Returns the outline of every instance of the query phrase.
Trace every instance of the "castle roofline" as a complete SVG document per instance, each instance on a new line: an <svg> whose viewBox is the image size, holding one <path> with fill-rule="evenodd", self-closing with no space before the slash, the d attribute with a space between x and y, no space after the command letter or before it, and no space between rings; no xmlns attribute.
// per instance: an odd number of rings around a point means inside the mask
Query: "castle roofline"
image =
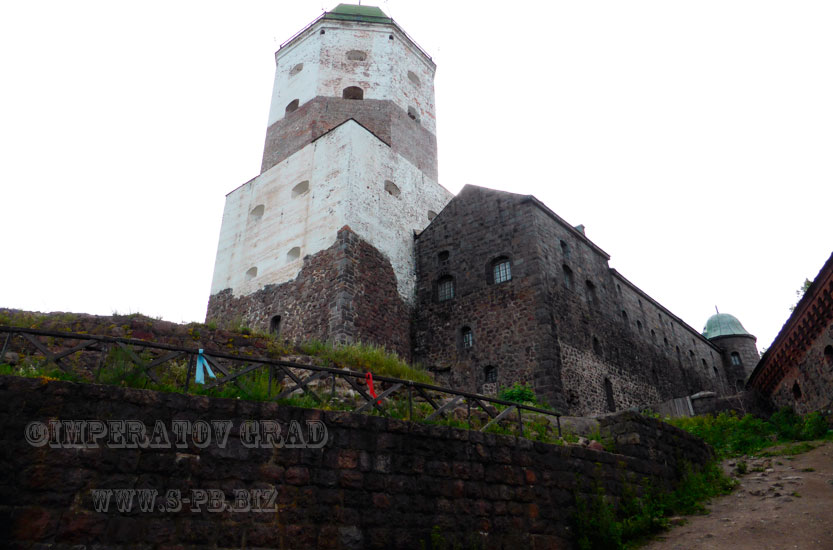
<svg viewBox="0 0 833 550"><path fill-rule="evenodd" d="M573 226L567 222L548 207L541 201L532 195L525 195L521 200L522 203L529 202L536 206L551 218L563 226L575 236L586 243L597 253L603 257L606 261L610 261L610 256L587 237L583 231L584 226Z"/></svg>
<svg viewBox="0 0 833 550"><path fill-rule="evenodd" d="M401 35L424 59L435 71L436 65L431 56L390 17L385 14L380 8L373 6L365 6L346 4L339 4L336 8L319 16L280 45L276 54L276 58L281 51L309 34L316 26L326 21L334 21L353 22L361 24L382 25L391 27Z"/></svg>

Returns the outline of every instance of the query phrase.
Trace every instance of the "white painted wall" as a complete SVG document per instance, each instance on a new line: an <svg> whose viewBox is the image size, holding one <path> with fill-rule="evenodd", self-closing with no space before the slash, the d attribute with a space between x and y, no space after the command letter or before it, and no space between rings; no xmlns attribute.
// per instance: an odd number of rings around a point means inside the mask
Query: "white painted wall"
<svg viewBox="0 0 833 550"><path fill-rule="evenodd" d="M396 274L400 294L409 304L413 301L415 274L413 232L428 226L428 210L440 212L452 197L450 193L355 122L349 121L227 195L212 287L212 295L230 287L235 295L248 295L267 285L290 281L301 270L303 257L328 248L335 242L337 231L345 224L388 257ZM292 199L292 188L303 180L309 180L309 193ZM385 180L393 181L401 190L399 197L391 196L384 188ZM293 262L286 262L286 253L295 246L301 247L301 258ZM253 220L249 213L260 204L264 205L263 217ZM248 281L245 274L252 267L257 267L258 276Z"/></svg>
<svg viewBox="0 0 833 550"><path fill-rule="evenodd" d="M362 87L366 99L392 100L406 112L412 106L419 111L421 124L432 133L436 133L433 80L436 66L424 57L397 28L391 25L371 24L328 20L319 22L292 43L278 51L276 55L276 70L268 126L284 117L286 105L297 98L301 105L317 96L342 97L342 90L349 85ZM350 61L345 54L353 49L367 52L366 61ZM303 71L293 76L289 73L299 62L304 64ZM409 70L415 74L421 83L416 84L408 78ZM394 40L388 39L392 33Z"/></svg>

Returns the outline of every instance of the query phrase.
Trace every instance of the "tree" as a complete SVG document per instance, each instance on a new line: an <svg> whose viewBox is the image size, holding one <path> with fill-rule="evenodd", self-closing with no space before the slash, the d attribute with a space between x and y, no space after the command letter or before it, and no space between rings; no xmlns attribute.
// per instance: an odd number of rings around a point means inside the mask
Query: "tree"
<svg viewBox="0 0 833 550"><path fill-rule="evenodd" d="M796 291L796 295L798 299L795 305L790 307L790 311L793 312L800 301L806 292L812 284L811 280L805 278L805 280L801 287Z"/></svg>

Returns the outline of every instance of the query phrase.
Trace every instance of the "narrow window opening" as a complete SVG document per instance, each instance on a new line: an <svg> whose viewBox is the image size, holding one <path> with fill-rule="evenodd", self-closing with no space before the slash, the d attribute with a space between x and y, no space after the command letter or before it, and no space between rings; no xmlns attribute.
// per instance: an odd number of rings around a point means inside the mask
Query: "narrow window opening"
<svg viewBox="0 0 833 550"><path fill-rule="evenodd" d="M453 277L449 276L445 276L438 280L437 293L438 301L441 302L453 299L455 294L454 283Z"/></svg>
<svg viewBox="0 0 833 550"><path fill-rule="evenodd" d="M669 342L667 338L664 337L663 340L664 342L664 346L667 347L669 346Z"/></svg>
<svg viewBox="0 0 833 550"><path fill-rule="evenodd" d="M304 63L297 63L289 72L289 76L291 77L296 75L302 71L304 67Z"/></svg>
<svg viewBox="0 0 833 550"><path fill-rule="evenodd" d="M367 53L363 51L359 50L351 50L346 53L347 59L351 61L363 61L367 59Z"/></svg>
<svg viewBox="0 0 833 550"><path fill-rule="evenodd" d="M591 281L587 280L586 283L587 299L590 304L597 304L597 297L595 285Z"/></svg>
<svg viewBox="0 0 833 550"><path fill-rule="evenodd" d="M642 333L643 327L642 322L638 320L637 321L637 327L640 333L641 331Z"/></svg>
<svg viewBox="0 0 833 550"><path fill-rule="evenodd" d="M802 395L802 393L799 385L797 381L795 381L792 387L792 392L795 400L797 400L801 399Z"/></svg>
<svg viewBox="0 0 833 550"><path fill-rule="evenodd" d="M829 366L833 366L833 346L829 345L825 347L824 352L825 363Z"/></svg>
<svg viewBox="0 0 833 550"><path fill-rule="evenodd" d="M285 109L285 114L288 114L293 112L297 110L299 106L299 99L294 99L288 104L287 105Z"/></svg>
<svg viewBox="0 0 833 550"><path fill-rule="evenodd" d="M252 267L246 271L245 275L245 279L248 281L254 279L257 275L257 271L258 273L257 267Z"/></svg>
<svg viewBox="0 0 833 550"><path fill-rule="evenodd" d="M573 276L572 271L567 265L562 266L563 270L563 276L564 286L568 289L573 290Z"/></svg>
<svg viewBox="0 0 833 550"><path fill-rule="evenodd" d="M408 79L416 86L420 86L421 82L419 78L414 72L409 70L407 73Z"/></svg>
<svg viewBox="0 0 833 550"><path fill-rule="evenodd" d="M274 335L278 335L280 331L281 317L280 315L276 315L271 318L270 323L270 327L269 332Z"/></svg>
<svg viewBox="0 0 833 550"><path fill-rule="evenodd" d="M305 194L309 191L309 182L310 181L306 180L301 182L294 186L291 192L291 196L293 199Z"/></svg>
<svg viewBox="0 0 833 550"><path fill-rule="evenodd" d="M602 354L602 350L601 345L597 337L593 336L592 342L593 350L595 354L601 356Z"/></svg>
<svg viewBox="0 0 833 550"><path fill-rule="evenodd" d="M604 378L604 387L606 402L606 407L609 412L615 412L616 411L612 382L608 378Z"/></svg>
<svg viewBox="0 0 833 550"><path fill-rule="evenodd" d="M560 246L562 251L562 255L565 260L566 260L570 259L571 255L570 249L568 244L563 240L560 241Z"/></svg>
<svg viewBox="0 0 833 550"><path fill-rule="evenodd" d="M250 212L249 216L252 221L257 221L262 218L263 214L264 214L265 208L263 204L261 204L254 207Z"/></svg>
<svg viewBox="0 0 833 550"><path fill-rule="evenodd" d="M617 283L616 287L619 295L622 295L622 291L621 286Z"/></svg>
<svg viewBox="0 0 833 550"><path fill-rule="evenodd" d="M473 348L473 333L470 327L465 326L461 330L461 342L463 350L468 350Z"/></svg>
<svg viewBox="0 0 833 550"><path fill-rule="evenodd" d="M493 366L486 366L484 369L484 377L486 383L497 383L497 368Z"/></svg>
<svg viewBox="0 0 833 550"><path fill-rule="evenodd" d="M410 106L409 106L407 111L408 117L417 122L419 122L420 118L417 111L414 107Z"/></svg>
<svg viewBox="0 0 833 550"><path fill-rule="evenodd" d="M714 377L717 378L719 378L719 374L717 369L716 367L712 367Z"/></svg>
<svg viewBox="0 0 833 550"><path fill-rule="evenodd" d="M343 93L342 95L343 99L354 100L363 100L363 89L359 87L355 86L350 86L343 89Z"/></svg>
<svg viewBox="0 0 833 550"><path fill-rule="evenodd" d="M628 316L627 311L623 310L622 311L622 318L623 320L627 325L628 321Z"/></svg>
<svg viewBox="0 0 833 550"><path fill-rule="evenodd" d="M732 352L731 355L731 364L734 366L741 366L742 364L741 358L738 352Z"/></svg>
<svg viewBox="0 0 833 550"><path fill-rule="evenodd" d="M444 262L448 260L449 258L449 252L447 251L441 251L438 255L438 259L440 262Z"/></svg>
<svg viewBox="0 0 833 550"><path fill-rule="evenodd" d="M656 342L656 334L654 330L652 328L651 333L652 341Z"/></svg>
<svg viewBox="0 0 833 550"><path fill-rule="evenodd" d="M702 365L704 369L704 370L708 370L708 366L706 361L705 359L701 359Z"/></svg>
<svg viewBox="0 0 833 550"><path fill-rule="evenodd" d="M498 284L512 280L510 259L506 258L499 258L493 262L493 278L494 284Z"/></svg>
<svg viewBox="0 0 833 550"><path fill-rule="evenodd" d="M385 180L384 185L385 191L392 196L397 198L400 196L401 192L400 188L396 184L389 180Z"/></svg>
<svg viewBox="0 0 833 550"><path fill-rule="evenodd" d="M287 262L292 262L298 260L300 257L300 247L292 247L288 252L286 258L287 258Z"/></svg>

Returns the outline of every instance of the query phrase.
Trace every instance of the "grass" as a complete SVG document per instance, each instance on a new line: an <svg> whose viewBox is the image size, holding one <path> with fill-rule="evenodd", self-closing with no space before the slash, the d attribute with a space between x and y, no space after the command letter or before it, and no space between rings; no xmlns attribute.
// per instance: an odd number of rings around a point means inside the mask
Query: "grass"
<svg viewBox="0 0 833 550"><path fill-rule="evenodd" d="M397 355L380 346L362 343L342 345L335 345L315 340L298 345L298 350L305 354L317 357L325 364L331 364L338 368L345 368L429 384L435 384L433 378L429 373L418 366L413 366L404 361Z"/></svg>

